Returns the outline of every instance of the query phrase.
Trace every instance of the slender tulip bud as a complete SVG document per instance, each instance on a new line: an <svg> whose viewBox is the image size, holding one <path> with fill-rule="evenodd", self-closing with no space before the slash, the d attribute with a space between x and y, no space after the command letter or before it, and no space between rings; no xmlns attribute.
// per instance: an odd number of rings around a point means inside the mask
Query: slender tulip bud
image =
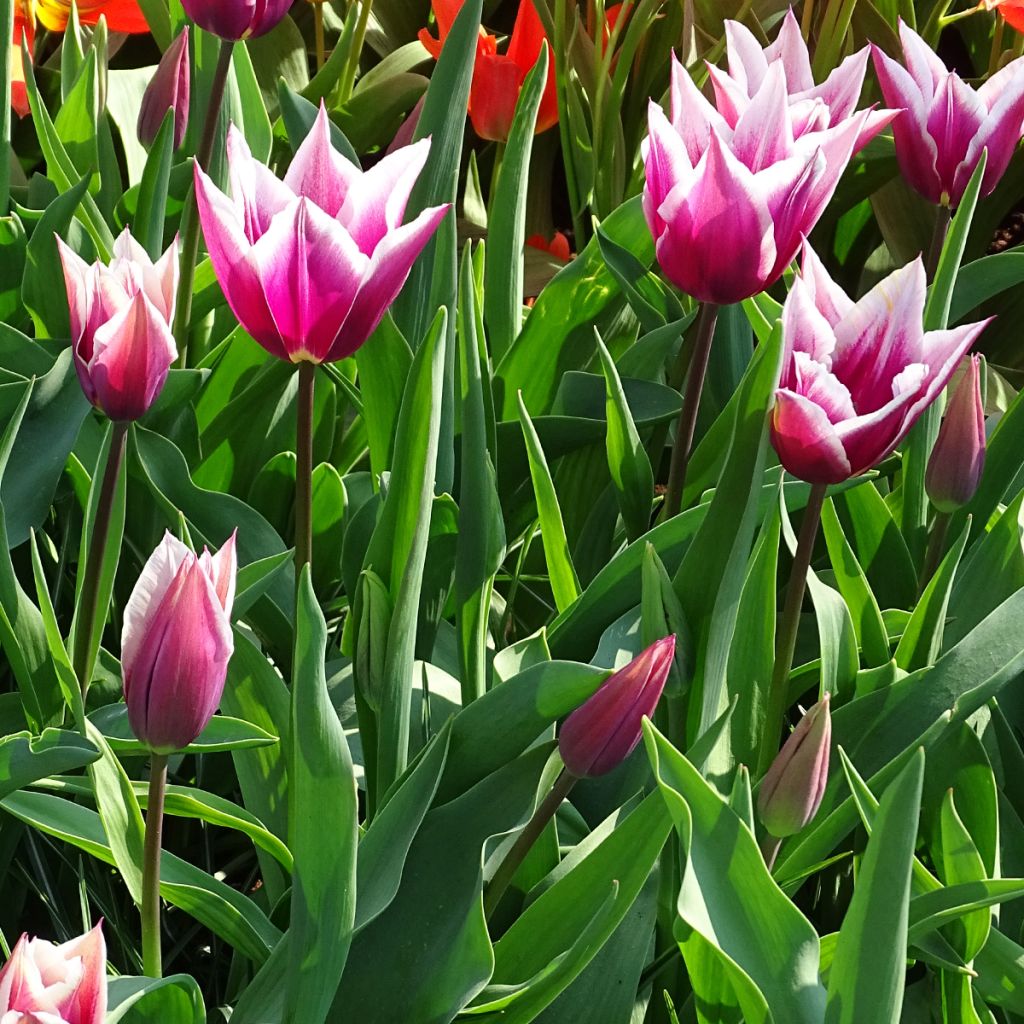
<svg viewBox="0 0 1024 1024"><path fill-rule="evenodd" d="M813 819L820 805L827 781L831 737L830 699L828 693L806 713L775 759L761 784L758 799L759 816L768 833L780 839L797 833Z"/></svg>
<svg viewBox="0 0 1024 1024"><path fill-rule="evenodd" d="M592 777L608 773L623 762L638 744L642 736L642 719L652 715L665 686L673 662L676 636L671 635L654 643L626 666L610 676L592 696L566 719L559 733L559 750L566 769L576 777Z"/></svg>
<svg viewBox="0 0 1024 1024"><path fill-rule="evenodd" d="M984 411L980 384L979 357L974 355L951 397L927 466L925 481L927 492L932 502L941 513L953 512L969 502L976 492L983 471L986 447Z"/></svg>
<svg viewBox="0 0 1024 1024"><path fill-rule="evenodd" d="M187 15L202 29L226 40L240 40L262 35L272 30L284 18L292 4L292 0L182 0L182 5Z"/></svg>
<svg viewBox="0 0 1024 1024"><path fill-rule="evenodd" d="M11 1023L50 1024L104 1024L107 1006L106 951L101 924L85 934L61 945L23 934L14 948L10 959L0 972L0 1020Z"/></svg>
<svg viewBox="0 0 1024 1024"><path fill-rule="evenodd" d="M143 96L137 127L138 138L145 146L151 146L155 140L168 111L172 111L174 116L174 148L178 149L182 144L188 124L190 101L189 27L186 25L165 52L150 83Z"/></svg>
<svg viewBox="0 0 1024 1024"><path fill-rule="evenodd" d="M115 243L112 263L88 265L58 237L57 241L69 300L71 336L75 365L85 396L113 420L128 421L144 416L161 391L177 352L170 326L173 317L178 277L177 240L155 264L126 229Z"/></svg>
<svg viewBox="0 0 1024 1024"><path fill-rule="evenodd" d="M235 533L213 557L206 548L198 556L168 532L163 540L149 558L125 608L122 641L122 665L129 722L136 737L156 753L169 753L186 747L202 732L220 703L233 646L230 618L236 579Z"/></svg>

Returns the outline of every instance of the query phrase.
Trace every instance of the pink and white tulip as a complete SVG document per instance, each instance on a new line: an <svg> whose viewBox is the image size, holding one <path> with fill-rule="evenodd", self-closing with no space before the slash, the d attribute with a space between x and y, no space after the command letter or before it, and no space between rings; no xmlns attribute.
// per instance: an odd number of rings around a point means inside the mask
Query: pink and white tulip
<svg viewBox="0 0 1024 1024"><path fill-rule="evenodd" d="M197 165L195 172L197 203L211 260L228 302L242 326L273 355L291 361L331 362L352 355L371 335L406 281L413 263L448 210L447 205L426 209L408 224L402 224L407 201L429 155L429 139L393 151L365 173L332 148L327 113L322 105L317 121L299 149L283 182L252 157L241 133L232 126L227 145L233 200L220 191Z"/></svg>
<svg viewBox="0 0 1024 1024"><path fill-rule="evenodd" d="M107 1007L106 949L101 924L84 935L59 945L23 934L0 972L0 1020L5 1024L103 1024Z"/></svg>
<svg viewBox="0 0 1024 1024"><path fill-rule="evenodd" d="M933 203L957 207L985 149L987 160L980 195L989 195L1001 179L1021 137L1024 120L1024 58L1018 58L993 75L976 90L964 82L956 73L948 71L940 59L910 27L901 22L899 30L904 52L905 67L873 45L872 56L886 103L905 108L893 124L896 153L904 177L914 189Z"/></svg>
<svg viewBox="0 0 1024 1024"><path fill-rule="evenodd" d="M58 237L57 244L63 267L70 312L71 336L75 365L85 396L112 420L129 421L144 416L163 388L170 366L178 356L170 325L173 319L178 278L177 240L155 264L126 229L115 242L111 264L88 264Z"/></svg>
<svg viewBox="0 0 1024 1024"><path fill-rule="evenodd" d="M226 40L241 40L260 36L272 30L287 15L293 0L181 0L186 14L204 30Z"/></svg>
<svg viewBox="0 0 1024 1024"><path fill-rule="evenodd" d="M759 293L777 281L825 209L853 152L882 127L892 112L862 112L844 118L837 115L849 109L844 90L836 87L836 114L821 97L792 99L790 82L803 86L802 63L791 57L792 44L770 60L763 54L764 67L736 41L742 38L734 28L729 61L737 80L727 87L724 74L718 76L718 86L727 101L718 109L703 95L676 57L672 56L671 121L653 101L649 110L650 137L645 144L646 183L642 201L662 270L675 285L701 301L719 304L735 303ZM745 64L734 52L745 53Z"/></svg>
<svg viewBox="0 0 1024 1024"><path fill-rule="evenodd" d="M946 385L959 362L989 321L925 333L923 325L927 278L920 258L889 275L855 303L835 284L809 246L805 244L801 271L788 295L782 313L784 348L782 375L771 420L771 438L782 465L793 475L810 483L835 484L870 469L894 450L922 413Z"/></svg>
<svg viewBox="0 0 1024 1024"><path fill-rule="evenodd" d="M129 721L136 737L156 753L168 753L186 747L203 731L220 703L233 644L230 617L235 591L237 567L234 532L214 556L206 548L198 556L168 532L147 562L125 608L122 638L122 670Z"/></svg>

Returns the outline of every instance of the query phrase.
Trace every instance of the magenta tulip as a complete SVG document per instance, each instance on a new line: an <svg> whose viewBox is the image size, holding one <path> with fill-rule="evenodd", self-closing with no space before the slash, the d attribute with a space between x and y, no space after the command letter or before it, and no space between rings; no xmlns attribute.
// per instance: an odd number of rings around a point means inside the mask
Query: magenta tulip
<svg viewBox="0 0 1024 1024"><path fill-rule="evenodd" d="M129 721L136 737L155 753L169 753L186 747L203 731L220 703L233 644L230 616L234 596L236 575L235 534L212 557L206 548L198 556L167 532L162 541L150 557L126 605L122 637L122 668Z"/></svg>
<svg viewBox="0 0 1024 1024"><path fill-rule="evenodd" d="M0 971L0 1020L5 1024L104 1024L107 1006L106 950L101 924L84 935L59 945L23 934L17 943L9 960Z"/></svg>
<svg viewBox="0 0 1024 1024"><path fill-rule="evenodd" d="M1003 175L1021 137L1024 118L1024 58L1018 58L993 75L976 90L946 68L940 59L909 26L899 23L906 68L873 46L874 63L886 103L905 108L893 125L896 153L903 175L916 191L934 203L957 207L985 149L988 155L980 194L989 195Z"/></svg>
<svg viewBox="0 0 1024 1024"><path fill-rule="evenodd" d="M797 54L791 29L785 28L775 51L752 50L738 28L730 34L730 76L715 73L719 110L708 101L673 55L670 121L655 102L649 108L650 135L645 144L646 183L642 202L661 268L672 283L701 301L717 304L735 303L761 292L780 277L823 212L852 154L887 123L893 111L851 113L863 68L848 62L817 90L810 81L805 50Z"/></svg>
<svg viewBox="0 0 1024 1024"><path fill-rule="evenodd" d="M160 393L177 352L170 326L173 317L178 277L176 240L155 265L144 250L125 229L114 245L114 257L110 265L87 264L58 237L57 242L62 262L70 311L70 322L75 366L86 397L113 420L128 421L143 416Z"/></svg>
<svg viewBox="0 0 1024 1024"><path fill-rule="evenodd" d="M966 505L973 497L979 485L984 465L986 446L984 407L981 394L979 356L973 355L950 400L928 463L925 480L927 494L939 512L950 513Z"/></svg>
<svg viewBox="0 0 1024 1024"><path fill-rule="evenodd" d="M186 25L165 52L150 83L143 96L137 127L138 137L145 146L152 146L168 112L174 112L173 144L175 149L180 147L184 138L188 123L190 104L190 80L189 29Z"/></svg>
<svg viewBox="0 0 1024 1024"><path fill-rule="evenodd" d="M364 173L331 147L329 121L323 105L313 128L300 147L283 182L252 157L241 133L232 127L227 142L233 201L223 194L197 165L195 175L198 207L211 260L229 304L243 327L273 355L292 361L330 362L350 356L369 338L402 287L415 260L446 213L447 205L425 209L412 222L402 225L406 204L429 153L429 139L396 150Z"/></svg>
<svg viewBox="0 0 1024 1024"><path fill-rule="evenodd" d="M872 468L901 442L924 409L937 397L988 321L925 333L922 324L926 295L925 272L920 258L888 276L855 303L834 283L809 246L805 244L801 271L787 297L782 316L784 347L782 374L771 422L771 438L783 466L796 477L817 484L838 483Z"/></svg>
<svg viewBox="0 0 1024 1024"><path fill-rule="evenodd" d="M623 668L612 674L590 698L567 718L559 733L559 750L567 772L579 778L598 776L613 770L627 758L642 738L642 719L652 715L664 689L672 665L675 649L675 636L671 635L654 643Z"/></svg>
<svg viewBox="0 0 1024 1024"><path fill-rule="evenodd" d="M830 700L828 694L808 711L788 738L763 779L758 796L758 813L769 835L781 838L797 833L813 819L819 809L828 778L831 735Z"/></svg>
<svg viewBox="0 0 1024 1024"><path fill-rule="evenodd" d="M292 0L181 0L185 12L200 28L226 40L239 40L260 36L272 30L284 18L291 6Z"/></svg>

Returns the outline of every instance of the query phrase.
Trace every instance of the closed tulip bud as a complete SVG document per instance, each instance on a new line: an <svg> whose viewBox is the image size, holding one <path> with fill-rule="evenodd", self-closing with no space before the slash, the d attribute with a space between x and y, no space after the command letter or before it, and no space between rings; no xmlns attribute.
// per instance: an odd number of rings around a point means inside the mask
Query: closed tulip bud
<svg viewBox="0 0 1024 1024"><path fill-rule="evenodd" d="M189 28L187 24L165 52L150 83L143 96L137 127L138 138L145 146L151 146L156 139L168 111L174 112L174 149L180 148L184 138L189 118L190 92Z"/></svg>
<svg viewBox="0 0 1024 1024"><path fill-rule="evenodd" d="M780 839L797 833L813 819L819 808L827 782L831 736L830 699L828 693L807 712L787 740L762 781L758 797L758 810L761 820L769 834Z"/></svg>
<svg viewBox="0 0 1024 1024"><path fill-rule="evenodd" d="M293 0L182 0L182 5L186 13L200 28L225 40L238 40L256 37L271 31L286 16Z"/></svg>
<svg viewBox="0 0 1024 1024"><path fill-rule="evenodd" d="M566 769L575 777L594 777L610 772L625 760L642 738L642 718L651 716L660 698L672 666L675 649L675 636L671 635L654 643L623 668L612 674L590 698L567 718L559 733L559 750Z"/></svg>
<svg viewBox="0 0 1024 1024"><path fill-rule="evenodd" d="M976 492L983 471L986 447L985 422L980 383L979 356L974 355L952 395L928 463L925 480L927 492L932 502L940 512L949 513L955 511L969 502Z"/></svg>
<svg viewBox="0 0 1024 1024"><path fill-rule="evenodd" d="M233 644L230 620L236 577L235 533L213 557L206 548L198 556L168 532L151 555L125 607L122 640L122 666L128 717L135 736L155 753L169 753L186 747L203 731L220 703Z"/></svg>
<svg viewBox="0 0 1024 1024"><path fill-rule="evenodd" d="M62 262L70 311L70 325L75 367L85 396L112 420L133 421L146 413L162 389L177 352L171 329L178 279L177 244L176 240L156 264L126 229L114 244L114 257L110 264L87 264L58 237L57 244Z"/></svg>
<svg viewBox="0 0 1024 1024"><path fill-rule="evenodd" d="M16 945L9 960L0 972L0 1020L5 1024L104 1024L107 1006L106 949L100 924L86 934L59 945L23 934Z"/></svg>

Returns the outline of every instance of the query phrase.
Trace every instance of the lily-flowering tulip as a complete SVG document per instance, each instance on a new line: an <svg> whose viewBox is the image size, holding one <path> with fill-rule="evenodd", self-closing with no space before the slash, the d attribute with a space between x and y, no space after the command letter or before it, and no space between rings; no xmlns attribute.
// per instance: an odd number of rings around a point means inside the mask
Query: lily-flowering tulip
<svg viewBox="0 0 1024 1024"><path fill-rule="evenodd" d="M226 40L241 40L260 36L272 30L284 18L291 6L293 0L182 0L182 5L188 17L204 30Z"/></svg>
<svg viewBox="0 0 1024 1024"><path fill-rule="evenodd" d="M782 314L784 349L782 374L771 421L771 438L782 465L795 476L814 484L838 483L872 468L901 442L924 409L937 397L988 321L925 333L922 323L926 296L925 272L920 258L886 277L855 303L834 283L809 246L805 244L801 271L787 297Z"/></svg>
<svg viewBox="0 0 1024 1024"><path fill-rule="evenodd" d="M0 1020L7 1024L103 1024L107 1007L106 949L101 924L83 935L60 945L23 934L17 943L8 962L0 972Z"/></svg>
<svg viewBox="0 0 1024 1024"><path fill-rule="evenodd" d="M796 834L812 820L819 809L827 781L829 765L831 735L830 700L828 693L808 711L788 738L763 779L758 796L758 809L761 820L770 835L780 838Z"/></svg>
<svg viewBox="0 0 1024 1024"><path fill-rule="evenodd" d="M664 689L674 658L675 636L671 635L654 643L623 668L612 674L590 698L567 718L559 733L559 750L567 772L578 778L599 776L613 770L627 758L642 738L642 719L652 715Z"/></svg>
<svg viewBox="0 0 1024 1024"><path fill-rule="evenodd" d="M982 196L990 194L1003 175L1021 137L1024 120L1024 58L1018 58L992 76L975 91L955 73L949 71L921 37L901 21L900 32L906 68L873 46L873 60L886 103L906 109L893 123L896 153L904 177L914 189L933 203L957 207L985 149L988 155L981 187Z"/></svg>
<svg viewBox="0 0 1024 1024"><path fill-rule="evenodd" d="M886 122L869 110L847 117L836 117L822 97L792 100L789 83L804 84L783 49L768 62L758 82L752 71L743 80L750 94L746 99L739 85L728 94L723 113L707 100L674 55L672 60L671 121L653 100L649 112L650 135L645 144L646 183L642 203L662 270L673 283L699 300L716 304L734 303L753 296L777 281L826 207L853 152ZM733 38L729 64L738 78L742 65L732 52L737 47ZM846 104L836 101L836 111L846 111ZM723 92L725 76L718 77Z"/></svg>
<svg viewBox="0 0 1024 1024"><path fill-rule="evenodd" d="M521 0L506 54L497 53L497 37L480 30L470 92L468 113L474 129L481 138L496 141L507 141L520 90L527 75L537 62L546 36L538 14L532 0ZM420 31L419 40L435 59L439 57L442 47L461 7L462 0L431 0L438 27L439 39L434 39L426 29ZM537 116L535 132L540 134L558 122L558 112L554 61L549 60L548 75Z"/></svg>
<svg viewBox="0 0 1024 1024"><path fill-rule="evenodd" d="M537 250L547 253L561 262L568 262L571 258L571 250L568 238L560 230L555 232L550 241L542 234L534 234L526 239L526 245Z"/></svg>
<svg viewBox="0 0 1024 1024"><path fill-rule="evenodd" d="M230 306L243 327L274 356L291 361L331 362L351 355L369 338L408 277L412 264L448 210L447 205L426 209L408 224L401 224L408 198L429 154L429 139L395 150L364 173L331 147L328 114L322 106L315 124L296 154L283 183L252 156L241 133L232 126L228 136L228 162L234 200L223 194L197 165L195 172L197 205L213 267Z"/></svg>
<svg viewBox="0 0 1024 1024"><path fill-rule="evenodd" d="M155 264L127 230L116 240L111 264L87 264L58 237L70 310L70 322L75 365L85 396L113 420L128 421L144 416L162 389L177 352L171 330L178 276L176 240Z"/></svg>
<svg viewBox="0 0 1024 1024"><path fill-rule="evenodd" d="M925 481L927 494L939 512L950 513L967 504L973 497L979 485L984 465L986 446L985 421L980 382L979 356L974 355L952 394L927 466Z"/></svg>
<svg viewBox="0 0 1024 1024"><path fill-rule="evenodd" d="M980 6L989 11L996 10L1005 20L1009 24L1018 31L1024 32L1024 0L981 0Z"/></svg>
<svg viewBox="0 0 1024 1024"><path fill-rule="evenodd" d="M152 145L168 112L172 110L174 119L173 142L175 150L181 146L188 124L190 101L190 84L189 29L186 25L165 52L149 85L145 91L141 104L137 128L138 137L144 145Z"/></svg>
<svg viewBox="0 0 1024 1024"><path fill-rule="evenodd" d="M235 533L212 557L206 548L198 556L168 532L145 565L125 607L122 640L122 666L125 697L130 725L136 737L155 753L168 753L184 748L202 732L220 703L233 646L230 618L236 583Z"/></svg>

